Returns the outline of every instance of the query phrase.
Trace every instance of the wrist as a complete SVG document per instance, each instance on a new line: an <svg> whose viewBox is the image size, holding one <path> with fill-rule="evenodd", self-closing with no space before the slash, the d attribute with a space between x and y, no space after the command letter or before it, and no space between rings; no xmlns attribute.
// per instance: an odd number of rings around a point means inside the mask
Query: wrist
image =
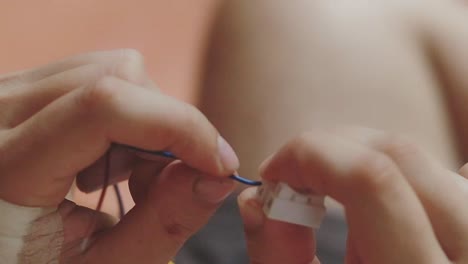
<svg viewBox="0 0 468 264"><path fill-rule="evenodd" d="M0 255L5 263L31 263L29 261L36 263L49 263L46 261L57 260L60 253L60 247L63 241L63 230L60 217L57 213L57 207L29 207L16 205L1 199L0 200L0 212L2 212L0 219Z"/></svg>

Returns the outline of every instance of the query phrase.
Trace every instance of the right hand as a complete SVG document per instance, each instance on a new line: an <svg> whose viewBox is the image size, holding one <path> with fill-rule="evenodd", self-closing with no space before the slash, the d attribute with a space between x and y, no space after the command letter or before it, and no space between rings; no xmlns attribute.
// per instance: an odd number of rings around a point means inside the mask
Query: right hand
<svg viewBox="0 0 468 264"><path fill-rule="evenodd" d="M276 153L262 165L261 173L264 180L285 182L294 188L330 196L344 205L349 231L346 264L392 264L396 263L413 264L430 264L467 263L468 259L466 252L468 245L468 212L465 207L468 194L467 167L461 168L459 175L442 166L416 146L405 139L376 130L360 128L353 128L334 131L307 133L293 140ZM255 190L247 189L239 198L240 209L244 220L251 263L277 264L288 263L320 263L315 254L314 234L310 228L266 219L255 197Z"/></svg>

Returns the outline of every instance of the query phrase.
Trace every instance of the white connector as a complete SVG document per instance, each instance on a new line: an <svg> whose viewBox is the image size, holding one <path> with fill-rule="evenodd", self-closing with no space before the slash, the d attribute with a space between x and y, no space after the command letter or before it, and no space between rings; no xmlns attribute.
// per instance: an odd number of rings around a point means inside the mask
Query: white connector
<svg viewBox="0 0 468 264"><path fill-rule="evenodd" d="M275 220L306 226L313 228L319 228L322 221L325 215L326 211L324 204L324 196L320 195L310 194L305 195L295 191L285 183L280 182L276 184L265 182L257 189L257 197L263 204L263 208L264 212L268 218Z"/></svg>

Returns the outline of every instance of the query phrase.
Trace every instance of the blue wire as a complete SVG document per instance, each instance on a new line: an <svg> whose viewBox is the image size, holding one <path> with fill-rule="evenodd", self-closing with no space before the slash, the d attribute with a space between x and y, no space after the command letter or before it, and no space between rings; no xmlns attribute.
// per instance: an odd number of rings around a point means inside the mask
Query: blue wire
<svg viewBox="0 0 468 264"><path fill-rule="evenodd" d="M168 151L154 151L142 149L133 146L125 145L119 145L128 149L137 151L150 154L164 157L174 159L178 159L174 154ZM258 186L262 185L262 182L260 181L249 180L238 175L232 174L234 175L228 176L232 179L244 184L252 186Z"/></svg>
<svg viewBox="0 0 468 264"><path fill-rule="evenodd" d="M252 186L258 186L262 185L262 182L260 181L256 181L247 179L242 177L238 175L232 174L234 175L229 176L229 178L230 178L244 184Z"/></svg>

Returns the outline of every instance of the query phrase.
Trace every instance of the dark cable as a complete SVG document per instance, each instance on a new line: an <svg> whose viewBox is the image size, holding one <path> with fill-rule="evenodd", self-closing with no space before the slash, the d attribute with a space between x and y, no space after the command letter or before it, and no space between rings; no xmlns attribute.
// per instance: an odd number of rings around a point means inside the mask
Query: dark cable
<svg viewBox="0 0 468 264"><path fill-rule="evenodd" d="M123 201L119 187L117 184L114 184L113 186L115 194L116 194L117 202L118 200L119 213L120 219L121 217L122 219L125 214L125 210L124 206Z"/></svg>

